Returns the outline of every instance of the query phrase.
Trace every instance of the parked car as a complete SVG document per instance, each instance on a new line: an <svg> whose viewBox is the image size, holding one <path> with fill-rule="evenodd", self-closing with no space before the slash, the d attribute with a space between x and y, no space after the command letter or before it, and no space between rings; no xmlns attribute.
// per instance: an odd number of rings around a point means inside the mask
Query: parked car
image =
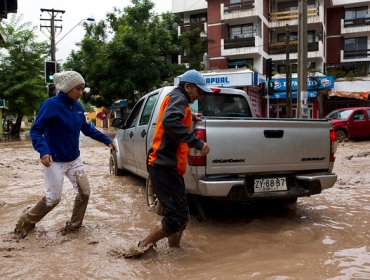
<svg viewBox="0 0 370 280"><path fill-rule="evenodd" d="M354 107L350 108L343 108L335 110L328 114L327 117L332 122L334 130L335 130L338 142L344 141L346 139L370 139L370 119L369 121L370 113L370 107Z"/></svg>
<svg viewBox="0 0 370 280"><path fill-rule="evenodd" d="M203 114L203 120L194 123L195 134L208 143L211 151L207 156L202 156L193 149L189 150L187 171L184 177L187 194L237 201L253 201L269 199L292 202L296 201L298 197L320 194L322 190L332 187L338 176L332 172L335 158L336 144L335 133L330 122L325 119L318 120L304 119L278 119L256 118L249 98L245 91L228 88L215 88L213 93L204 93L201 100L195 101L191 106L193 112ZM140 99L134 107L125 123L120 119L113 119L113 126L118 128L115 140L117 150L112 152L110 158L110 171L115 175L121 175L130 172L147 179L146 192L148 205L153 207L153 195L146 165L147 155L155 128L161 102L174 87L164 87L149 93Z"/></svg>

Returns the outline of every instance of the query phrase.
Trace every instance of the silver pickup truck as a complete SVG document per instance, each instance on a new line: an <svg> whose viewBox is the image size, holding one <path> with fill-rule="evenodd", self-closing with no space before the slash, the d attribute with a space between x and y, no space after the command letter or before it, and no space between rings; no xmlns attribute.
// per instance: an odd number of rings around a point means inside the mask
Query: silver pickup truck
<svg viewBox="0 0 370 280"><path fill-rule="evenodd" d="M200 156L194 148L189 150L187 171L184 178L187 193L201 196L240 201L252 201L266 199L279 199L283 201L295 202L298 197L320 194L323 189L330 188L335 184L337 177L332 171L335 159L336 143L336 136L331 123L327 120L277 119L256 118L251 108L248 95L242 90L223 88L215 88L213 93L203 95L201 100L191 104L192 111L202 113L203 119L194 123L194 133L209 144L210 152L207 156ZM110 171L116 175L121 175L130 172L147 179L146 190L148 204L152 207L153 197L147 171L146 160L155 128L160 105L164 98L174 87L164 87L147 94L139 100L124 123L122 119L114 119L113 126L118 128L115 140L117 151L112 153L110 159Z"/></svg>

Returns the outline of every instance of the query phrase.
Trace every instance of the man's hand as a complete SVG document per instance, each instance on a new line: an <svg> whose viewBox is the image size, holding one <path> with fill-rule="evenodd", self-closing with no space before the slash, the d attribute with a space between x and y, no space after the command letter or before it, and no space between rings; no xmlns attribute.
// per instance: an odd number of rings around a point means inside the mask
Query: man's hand
<svg viewBox="0 0 370 280"><path fill-rule="evenodd" d="M40 159L42 164L46 167L50 167L51 163L53 160L52 161L52 156L48 154L45 155Z"/></svg>
<svg viewBox="0 0 370 280"><path fill-rule="evenodd" d="M203 155L207 155L208 154L210 150L208 145L205 141L202 149L201 151L200 149L200 153Z"/></svg>
<svg viewBox="0 0 370 280"><path fill-rule="evenodd" d="M194 115L194 119L192 120L197 121L202 121L202 119L203 115L200 113L195 113Z"/></svg>
<svg viewBox="0 0 370 280"><path fill-rule="evenodd" d="M117 150L115 145L113 142L108 145L113 151L116 151Z"/></svg>

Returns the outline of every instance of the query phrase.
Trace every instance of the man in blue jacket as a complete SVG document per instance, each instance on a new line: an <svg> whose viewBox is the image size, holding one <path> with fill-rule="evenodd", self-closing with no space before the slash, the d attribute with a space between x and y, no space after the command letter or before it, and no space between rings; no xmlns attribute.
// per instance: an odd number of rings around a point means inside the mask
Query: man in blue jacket
<svg viewBox="0 0 370 280"><path fill-rule="evenodd" d="M85 82L82 76L73 70L54 74L54 79L57 90L59 93L55 96L46 100L41 106L35 122L30 132L32 143L34 148L40 155L41 162L44 166L45 196L30 210L26 213L22 215L17 224L14 233L20 238L24 238L46 214L54 208L59 202L61 198L64 178L65 175L72 184L76 194L74 206L71 219L62 230L62 235L78 230L82 223L87 206L90 194L90 186L80 157L79 142L80 130L85 135L105 144L111 148L116 149L111 139L87 123L84 114L83 108L78 100L81 96L85 86Z"/></svg>

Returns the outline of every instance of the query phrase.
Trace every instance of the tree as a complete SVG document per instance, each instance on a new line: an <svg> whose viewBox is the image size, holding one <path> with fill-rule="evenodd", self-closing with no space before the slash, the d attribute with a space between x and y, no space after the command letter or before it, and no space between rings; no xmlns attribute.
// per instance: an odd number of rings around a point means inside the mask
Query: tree
<svg viewBox="0 0 370 280"><path fill-rule="evenodd" d="M81 42L81 50L72 53L64 65L64 69L72 69L78 71L84 76L90 91L82 96L82 100L87 103L91 102L95 106L109 108L116 99L127 99L131 105L144 93L173 81L173 77L183 73L185 69L182 65L173 64L178 52L178 42L176 26L179 20L174 15L167 13L160 16L152 12L154 5L150 0L132 0L132 5L121 10L117 9L107 15L105 21L100 21L93 25L85 25L86 34Z"/></svg>
<svg viewBox="0 0 370 280"><path fill-rule="evenodd" d="M201 29L197 27L188 30L182 34L180 39L182 51L189 59L189 68L194 69L201 70L201 63L203 60L203 56L206 51L207 53L207 40L201 37Z"/></svg>
<svg viewBox="0 0 370 280"><path fill-rule="evenodd" d="M10 133L12 135L19 135L21 123L23 116L30 116L34 114L34 110L38 109L42 101L47 98L47 94L44 79L44 62L49 50L47 42L36 42L35 27L31 27L31 22L21 23L22 15L14 14L9 21L3 21L2 31L6 36L7 39L4 45L4 51L0 53L0 97L8 101L9 107L9 114L17 116L16 122Z"/></svg>

